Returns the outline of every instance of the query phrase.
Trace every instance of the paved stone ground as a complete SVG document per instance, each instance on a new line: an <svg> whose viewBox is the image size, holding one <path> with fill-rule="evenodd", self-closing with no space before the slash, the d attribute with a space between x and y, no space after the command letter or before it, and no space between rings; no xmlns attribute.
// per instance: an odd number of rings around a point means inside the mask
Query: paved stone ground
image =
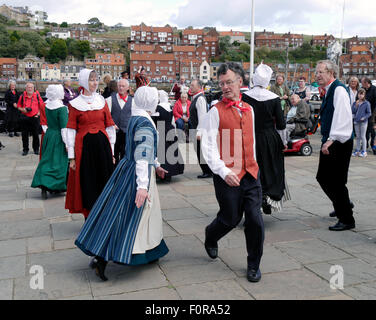
<svg viewBox="0 0 376 320"><path fill-rule="evenodd" d="M286 156L287 179L293 199L285 204L283 212L264 217L266 233L264 252L261 268L263 275L261 282L254 284L248 282L245 277L246 265L245 239L241 225L219 242L219 258L214 261L208 258L204 249L204 228L214 217L218 209L211 180L198 180L199 168L197 164L187 165L184 175L174 178L170 184L159 184L159 189L164 221L164 237L171 252L156 264L139 267L126 267L110 263L107 269L108 282L101 282L88 267L89 258L74 246L74 241L83 223L82 215L70 215L64 208L64 196L51 196L45 201L41 200L39 190L30 188L31 180L38 161L38 156L31 154L21 157L21 139L8 137L1 133L0 138L6 148L0 151L0 299L164 299L237 299L242 300L267 299L376 299L376 221L375 216L376 198L374 194L376 187L376 157L371 155L365 159L352 158L348 185L352 199L355 204L356 230L335 233L327 230L337 220L327 217L332 208L315 180L318 159L319 135L312 138L314 153L311 157ZM45 273L44 290L31 290L30 285L30 269L34 265L42 265ZM344 290L330 289L330 267L334 265L340 265L344 270Z"/></svg>

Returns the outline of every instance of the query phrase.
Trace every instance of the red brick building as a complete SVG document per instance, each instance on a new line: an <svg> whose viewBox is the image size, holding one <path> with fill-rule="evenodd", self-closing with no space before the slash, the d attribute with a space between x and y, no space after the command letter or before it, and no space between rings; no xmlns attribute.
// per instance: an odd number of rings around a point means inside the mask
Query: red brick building
<svg viewBox="0 0 376 320"><path fill-rule="evenodd" d="M335 39L333 35L329 35L325 34L324 35L320 35L312 36L311 45L314 46L325 47L329 47L334 41L335 43Z"/></svg>
<svg viewBox="0 0 376 320"><path fill-rule="evenodd" d="M109 74L111 75L113 79L119 79L121 76L121 72L125 70L126 64L124 54L118 53L113 54L107 53L97 53L95 59L86 59L85 64L86 62L86 67L92 69L96 70L100 78L103 78L104 75Z"/></svg>
<svg viewBox="0 0 376 320"><path fill-rule="evenodd" d="M152 80L173 81L176 77L176 67L175 63L174 54L170 53L165 53L162 47L157 46L152 53L139 53L131 52L130 78L134 79L136 73L140 66L143 66L146 70L146 76Z"/></svg>
<svg viewBox="0 0 376 320"><path fill-rule="evenodd" d="M361 38L357 36L356 36L347 40L345 43L346 52L349 53L350 53L351 48L355 46L362 46L364 45L368 47L368 49L372 47L373 45L373 41L368 39L369 38Z"/></svg>
<svg viewBox="0 0 376 320"><path fill-rule="evenodd" d="M356 46L352 46L349 53L341 56L340 59L340 77L347 79L352 76L356 76L360 78L365 76L374 79L376 76L376 60L374 54L370 50L367 43L366 45Z"/></svg>
<svg viewBox="0 0 376 320"><path fill-rule="evenodd" d="M17 59L15 58L0 58L0 76L1 78L10 79L17 78Z"/></svg>
<svg viewBox="0 0 376 320"><path fill-rule="evenodd" d="M182 34L181 45L191 45L198 46L203 44L204 35L204 31L200 29L185 29Z"/></svg>
<svg viewBox="0 0 376 320"><path fill-rule="evenodd" d="M262 47L264 46L273 49L283 49L287 47L291 47L296 48L302 46L304 40L303 35L287 33L282 35L278 35L273 33L267 32L263 32L258 35L255 39L255 47Z"/></svg>
<svg viewBox="0 0 376 320"><path fill-rule="evenodd" d="M76 25L69 29L70 33L70 37L74 39L83 41L85 40L89 41L90 39L90 34L86 25Z"/></svg>
<svg viewBox="0 0 376 320"><path fill-rule="evenodd" d="M157 45L162 47L166 51L172 52L172 47L174 43L173 31L172 27L167 26L163 27L157 27L147 26L144 24L137 26L131 26L131 35L128 39L128 47L131 51L132 44Z"/></svg>

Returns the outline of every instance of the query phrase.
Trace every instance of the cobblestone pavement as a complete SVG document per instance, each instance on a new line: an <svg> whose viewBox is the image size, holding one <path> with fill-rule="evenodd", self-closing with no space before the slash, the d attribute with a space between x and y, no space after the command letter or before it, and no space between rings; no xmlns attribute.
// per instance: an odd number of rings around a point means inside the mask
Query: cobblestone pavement
<svg viewBox="0 0 376 320"><path fill-rule="evenodd" d="M337 221L327 215L333 209L314 178L318 162L319 134L311 138L314 151L311 157L286 156L286 175L292 197L291 201L285 203L283 212L264 217L266 234L263 259L261 264L262 280L256 284L246 281L246 251L242 224L219 242L219 258L213 261L207 256L203 246L204 228L216 215L218 208L211 179L201 180L196 178L200 171L197 164L187 165L184 175L173 178L171 183L158 184L164 221L164 236L170 252L156 264L138 267L127 267L110 263L106 271L109 281L102 283L88 266L89 258L74 246L74 241L83 224L83 216L69 214L64 208L64 196L51 196L45 201L41 200L40 189L31 189L30 185L39 157L31 153L25 157L21 156L21 138L11 138L1 133L0 138L5 147L0 154L0 299L214 299L233 299L242 300L265 299L376 299L376 221L375 216L376 196L376 156L370 155L366 158L352 158L348 182L351 198L355 204L356 229L342 232L329 232L328 227ZM30 273L35 265L43 266L44 274L44 290L30 289L34 274ZM344 273L344 289L330 289L330 278L339 275L337 269L330 271L333 265L342 266ZM188 158L195 159L195 154L190 153Z"/></svg>

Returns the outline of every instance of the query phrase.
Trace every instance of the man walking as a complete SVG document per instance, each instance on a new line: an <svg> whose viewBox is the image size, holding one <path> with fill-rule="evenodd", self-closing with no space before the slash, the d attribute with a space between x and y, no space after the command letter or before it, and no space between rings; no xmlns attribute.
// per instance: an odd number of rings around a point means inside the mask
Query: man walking
<svg viewBox="0 0 376 320"><path fill-rule="evenodd" d="M328 60L322 60L317 63L316 70L316 80L325 93L322 103L320 112L322 140L318 170L316 178L324 192L332 202L338 221L334 226L330 226L328 230L335 231L341 231L355 228L355 222L353 215L352 206L350 202L348 189L346 188L349 167L353 145L352 133L353 129L352 112L350 104L350 97L345 85L340 82L336 77L338 73L338 68L335 64Z"/></svg>
<svg viewBox="0 0 376 320"><path fill-rule="evenodd" d="M18 101L17 107L21 112L21 117L20 122L22 134L23 150L22 156L26 156L29 151L29 133L31 133L33 138L32 146L35 154L39 155L39 149L40 145L39 138L39 133L40 125L39 120L40 112L44 107L44 103L38 91L34 91L34 84L30 82L26 83L26 88L25 92L21 95Z"/></svg>
<svg viewBox="0 0 376 320"><path fill-rule="evenodd" d="M120 79L117 83L118 92L113 92L106 100L108 106L112 117L118 129L116 131L116 140L114 148L115 165L117 165L124 156L125 155L126 135L128 123L131 116L132 102L132 97L128 95L129 83L126 79Z"/></svg>
<svg viewBox="0 0 376 320"><path fill-rule="evenodd" d="M192 97L191 104L189 110L190 115L189 118L190 128L196 131L195 132L194 138L197 141L193 141L199 164L202 170L203 174L198 176L199 179L204 178L208 178L212 177L212 172L209 167L205 162L202 156L201 151L201 141L200 143L201 136L201 132L200 127L202 123L207 112L207 102L204 94L202 88L202 84L200 80L193 80L191 83L189 92Z"/></svg>
<svg viewBox="0 0 376 320"><path fill-rule="evenodd" d="M218 255L218 241L238 225L242 218L244 212L245 219L244 230L248 255L247 260L247 279L251 282L258 282L261 278L260 263L263 252L264 232L264 225L260 209L262 201L262 191L259 176L259 169L256 159L254 128L254 114L252 108L246 103L241 101L242 71L241 67L234 63L230 62L221 65L218 71L220 85L223 95L223 99L210 109L202 129L202 141L203 155L214 174L213 178L216 196L220 209L216 218L205 230L205 248L210 258L215 259Z"/></svg>

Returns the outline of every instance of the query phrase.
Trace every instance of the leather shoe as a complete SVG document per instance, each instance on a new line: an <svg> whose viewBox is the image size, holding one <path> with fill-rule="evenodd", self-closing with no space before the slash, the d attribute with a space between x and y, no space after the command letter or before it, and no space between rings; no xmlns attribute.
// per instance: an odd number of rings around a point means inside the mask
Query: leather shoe
<svg viewBox="0 0 376 320"><path fill-rule="evenodd" d="M35 155L39 155L39 151L37 150L35 150L34 153Z"/></svg>
<svg viewBox="0 0 376 320"><path fill-rule="evenodd" d="M329 216L332 217L336 217L337 216L335 211L331 211L333 212L329 213ZM350 203L351 209L353 209L354 208L354 204L351 200Z"/></svg>
<svg viewBox="0 0 376 320"><path fill-rule="evenodd" d="M351 224L345 224L341 222L339 222L333 226L330 226L329 229L331 231L340 231L349 230L355 228L355 223Z"/></svg>
<svg viewBox="0 0 376 320"><path fill-rule="evenodd" d="M205 230L205 244L204 242L205 249L208 255L211 259L216 259L218 256L218 246L212 247L214 246L208 246L206 240L207 242L207 227Z"/></svg>
<svg viewBox="0 0 376 320"><path fill-rule="evenodd" d="M261 273L260 269L256 270L254 269L248 268L247 273L247 277L248 281L253 282L259 282L261 278Z"/></svg>
<svg viewBox="0 0 376 320"><path fill-rule="evenodd" d="M23 151L22 156L26 156L28 153L28 151Z"/></svg>
<svg viewBox="0 0 376 320"><path fill-rule="evenodd" d="M200 179L206 178L208 178L212 177L212 174L206 173L203 174L196 177Z"/></svg>

